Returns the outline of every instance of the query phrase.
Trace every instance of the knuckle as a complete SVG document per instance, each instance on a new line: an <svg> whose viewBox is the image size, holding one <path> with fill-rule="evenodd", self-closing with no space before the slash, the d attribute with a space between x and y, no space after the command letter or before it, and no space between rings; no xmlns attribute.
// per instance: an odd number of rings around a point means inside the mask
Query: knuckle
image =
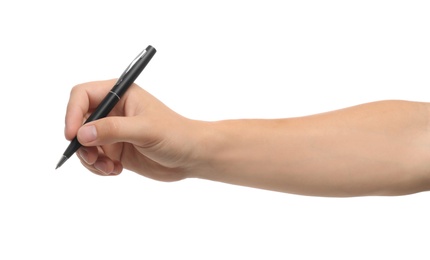
<svg viewBox="0 0 430 260"><path fill-rule="evenodd" d="M104 119L105 123L101 128L107 138L113 138L117 136L120 132L120 124L116 118L107 118L109 119L105 120Z"/></svg>
<svg viewBox="0 0 430 260"><path fill-rule="evenodd" d="M73 86L70 91L70 94L71 96L76 93L79 92L82 87L82 84L78 84L78 85Z"/></svg>

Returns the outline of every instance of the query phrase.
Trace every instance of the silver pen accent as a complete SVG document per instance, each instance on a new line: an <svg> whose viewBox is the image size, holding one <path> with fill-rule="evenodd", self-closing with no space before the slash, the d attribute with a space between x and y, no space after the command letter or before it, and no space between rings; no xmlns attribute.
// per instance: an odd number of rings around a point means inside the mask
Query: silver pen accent
<svg viewBox="0 0 430 260"><path fill-rule="evenodd" d="M146 52L146 49L144 50L139 54L137 56L128 66L125 70L121 75L115 85L119 84L123 79L124 77L133 66L139 59L143 57L143 56Z"/></svg>

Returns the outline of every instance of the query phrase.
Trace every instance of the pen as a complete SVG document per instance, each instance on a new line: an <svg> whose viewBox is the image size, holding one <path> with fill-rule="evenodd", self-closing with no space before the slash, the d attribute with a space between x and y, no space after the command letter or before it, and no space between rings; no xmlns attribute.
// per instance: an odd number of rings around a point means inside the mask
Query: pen
<svg viewBox="0 0 430 260"><path fill-rule="evenodd" d="M108 114L118 102L122 96L126 91L132 84L143 70L149 62L156 52L156 49L149 45L146 49L141 52L130 64L125 70L115 84L111 90L101 102L96 109L85 122L84 124L107 116ZM56 169L63 165L81 146L76 136L71 142L63 154L56 167Z"/></svg>

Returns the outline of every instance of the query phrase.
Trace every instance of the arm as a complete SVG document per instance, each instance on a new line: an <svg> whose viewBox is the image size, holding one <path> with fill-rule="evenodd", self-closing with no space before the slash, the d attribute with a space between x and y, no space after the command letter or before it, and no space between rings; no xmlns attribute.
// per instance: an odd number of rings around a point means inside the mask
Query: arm
<svg viewBox="0 0 430 260"><path fill-rule="evenodd" d="M398 195L417 192L430 189L430 146L429 123L429 105L424 103L401 101L381 101L321 114L297 118L273 120L241 120L223 121L205 124L207 135L202 154L208 165L196 173L198 177L218 181L284 192L309 195L326 196Z"/></svg>
<svg viewBox="0 0 430 260"><path fill-rule="evenodd" d="M320 196L401 195L430 190L430 133L429 128L430 104L426 103L403 101L380 101L315 115L295 118L263 120L229 120L214 122L191 120L179 115L142 89L135 85L128 91L108 117L80 126L85 116L100 100L112 85L114 81L104 81L82 84L72 90L66 116L65 138L71 139L76 135L83 146L77 153L83 165L92 172L102 175L118 175L124 168L150 178L163 181L174 181L186 178L199 178L258 188L297 194Z"/></svg>

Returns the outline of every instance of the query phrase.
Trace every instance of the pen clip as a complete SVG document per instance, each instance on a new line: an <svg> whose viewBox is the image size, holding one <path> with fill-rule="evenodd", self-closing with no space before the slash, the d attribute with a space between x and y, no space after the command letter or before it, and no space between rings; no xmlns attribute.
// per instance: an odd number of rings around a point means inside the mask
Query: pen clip
<svg viewBox="0 0 430 260"><path fill-rule="evenodd" d="M128 66L119 78L116 84L115 85L119 84L123 79L125 76L136 63L138 60L142 58L147 51L146 49L144 50L138 55L137 56Z"/></svg>

